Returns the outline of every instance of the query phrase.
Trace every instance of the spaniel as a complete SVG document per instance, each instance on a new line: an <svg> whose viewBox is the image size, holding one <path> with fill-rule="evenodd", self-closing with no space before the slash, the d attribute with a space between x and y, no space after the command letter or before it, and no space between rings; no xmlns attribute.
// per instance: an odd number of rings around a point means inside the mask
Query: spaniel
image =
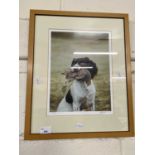
<svg viewBox="0 0 155 155"><path fill-rule="evenodd" d="M66 94L62 100L59 104L56 111L61 112L82 111L95 111L95 97L96 91L95 86L93 82L93 79L96 75L98 70L95 62L94 62L87 57L83 57L85 58L74 58L71 64L71 69L65 72L66 78L67 79L70 81L72 81L72 83L69 90L68 90Z"/></svg>

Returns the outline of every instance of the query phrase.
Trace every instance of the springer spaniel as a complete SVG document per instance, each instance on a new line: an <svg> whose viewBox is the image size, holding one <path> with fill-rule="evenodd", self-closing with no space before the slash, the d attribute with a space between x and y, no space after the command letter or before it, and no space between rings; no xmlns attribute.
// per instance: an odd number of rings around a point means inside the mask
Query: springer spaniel
<svg viewBox="0 0 155 155"><path fill-rule="evenodd" d="M65 96L59 104L57 110L58 112L62 112L81 111L95 111L95 97L96 91L95 86L93 82L93 79L97 73L98 70L95 62L94 62L87 57L83 57L85 58L74 58L71 64L71 68L70 70L65 72L66 78L67 79L71 81L73 81L70 87L70 88Z"/></svg>

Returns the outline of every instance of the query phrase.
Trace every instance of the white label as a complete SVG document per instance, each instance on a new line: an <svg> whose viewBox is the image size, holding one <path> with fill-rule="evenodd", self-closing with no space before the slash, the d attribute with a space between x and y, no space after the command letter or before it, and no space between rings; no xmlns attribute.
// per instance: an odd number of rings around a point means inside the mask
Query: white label
<svg viewBox="0 0 155 155"><path fill-rule="evenodd" d="M45 134L52 133L52 131L50 127L44 127L40 129L40 134Z"/></svg>

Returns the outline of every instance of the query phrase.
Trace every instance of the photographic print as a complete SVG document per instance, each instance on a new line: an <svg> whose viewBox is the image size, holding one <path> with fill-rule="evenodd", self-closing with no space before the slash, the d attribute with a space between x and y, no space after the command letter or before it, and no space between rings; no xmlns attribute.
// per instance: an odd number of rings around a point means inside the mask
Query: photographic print
<svg viewBox="0 0 155 155"><path fill-rule="evenodd" d="M89 31L79 31L57 30L49 30L49 80L48 84L49 90L48 111L51 115L55 112L59 113L68 112L95 112L112 112L112 100L111 85L110 81L111 77L110 62L111 40L111 32Z"/></svg>

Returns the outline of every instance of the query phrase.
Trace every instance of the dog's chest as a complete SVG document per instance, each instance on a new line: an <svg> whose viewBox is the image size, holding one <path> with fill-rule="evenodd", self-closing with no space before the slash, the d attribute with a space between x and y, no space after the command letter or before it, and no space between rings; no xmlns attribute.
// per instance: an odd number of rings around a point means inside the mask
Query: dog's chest
<svg viewBox="0 0 155 155"><path fill-rule="evenodd" d="M72 85L71 88L71 92L73 97L79 98L84 97L87 95L88 91L86 88L86 87L83 82L78 82L80 81L75 80Z"/></svg>

